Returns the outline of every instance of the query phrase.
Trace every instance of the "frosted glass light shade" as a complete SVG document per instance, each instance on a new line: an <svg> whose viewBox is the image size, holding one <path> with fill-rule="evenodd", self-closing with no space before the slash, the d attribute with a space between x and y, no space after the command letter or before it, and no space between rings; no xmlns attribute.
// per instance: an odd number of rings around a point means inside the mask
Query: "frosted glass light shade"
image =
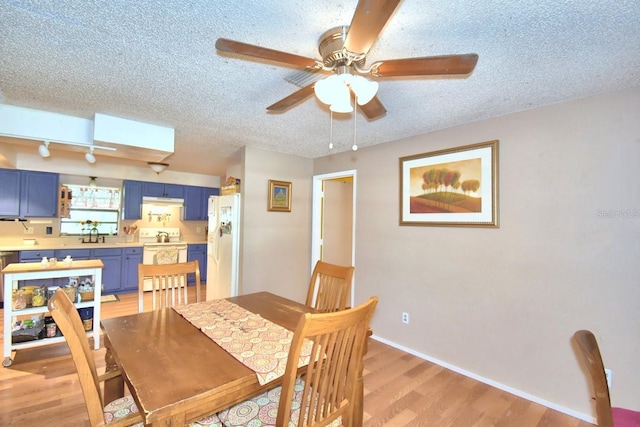
<svg viewBox="0 0 640 427"><path fill-rule="evenodd" d="M149 167L155 172L158 174L164 171L169 165L170 164L164 163L152 162L148 162Z"/></svg>
<svg viewBox="0 0 640 427"><path fill-rule="evenodd" d="M363 77L358 75L353 75L351 81L351 87L356 95L358 105L364 105L371 101L374 96L376 95L379 85L377 82L371 81Z"/></svg>
<svg viewBox="0 0 640 427"><path fill-rule="evenodd" d="M346 87L343 81L342 77L334 74L325 79L319 81L314 85L314 90L319 100L325 104L330 105L340 101L344 95L343 94L344 88Z"/></svg>

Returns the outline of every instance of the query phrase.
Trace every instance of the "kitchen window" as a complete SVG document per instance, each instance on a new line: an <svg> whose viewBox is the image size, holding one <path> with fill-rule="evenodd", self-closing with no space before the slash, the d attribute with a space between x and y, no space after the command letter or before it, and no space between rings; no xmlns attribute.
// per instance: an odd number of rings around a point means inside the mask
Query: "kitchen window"
<svg viewBox="0 0 640 427"><path fill-rule="evenodd" d="M71 196L71 200L68 218L61 218L60 227L60 231L61 235L75 235L79 236L88 234L92 228L97 228L99 235L113 235L117 234L121 199L121 189L110 187L86 186L65 184L68 189Z"/></svg>

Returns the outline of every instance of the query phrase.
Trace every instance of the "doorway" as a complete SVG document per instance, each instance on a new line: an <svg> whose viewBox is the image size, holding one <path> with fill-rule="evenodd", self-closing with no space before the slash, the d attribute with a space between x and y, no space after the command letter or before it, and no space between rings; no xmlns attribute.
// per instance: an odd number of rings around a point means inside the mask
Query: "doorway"
<svg viewBox="0 0 640 427"><path fill-rule="evenodd" d="M312 230L312 247L311 270L318 260L340 265L355 265L356 174L356 170L349 170L329 174L317 175L313 177ZM350 305L354 307L354 293L357 273L354 277L349 298Z"/></svg>

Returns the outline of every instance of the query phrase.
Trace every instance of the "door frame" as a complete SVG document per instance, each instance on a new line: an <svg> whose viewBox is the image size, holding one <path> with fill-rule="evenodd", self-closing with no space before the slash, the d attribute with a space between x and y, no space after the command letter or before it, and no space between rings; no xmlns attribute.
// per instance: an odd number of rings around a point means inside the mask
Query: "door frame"
<svg viewBox="0 0 640 427"><path fill-rule="evenodd" d="M351 259L352 266L355 266L355 242L356 220L356 194L357 170L348 170L343 171L313 176L312 203L312 243L310 272L310 276L316 263L320 258L320 249L322 245L321 228L322 210L324 193L322 189L324 181L347 177L351 178L353 183L352 212ZM351 299L350 303L353 308L354 304L356 276L354 272L351 291Z"/></svg>

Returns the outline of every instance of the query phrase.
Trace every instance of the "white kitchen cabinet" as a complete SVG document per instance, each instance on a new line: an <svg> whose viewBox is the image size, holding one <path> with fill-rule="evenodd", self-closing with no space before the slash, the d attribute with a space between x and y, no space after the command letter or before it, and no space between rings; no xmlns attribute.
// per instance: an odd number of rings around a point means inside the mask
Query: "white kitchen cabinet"
<svg viewBox="0 0 640 427"><path fill-rule="evenodd" d="M87 277L91 276L94 284L94 300L75 303L76 308L93 308L93 321L92 330L87 332L88 337L94 337L94 349L100 349L100 321L102 274L103 263L99 260L74 260L70 266L60 261L54 266L43 267L40 263L18 263L10 264L3 269L5 302L4 307L4 329L3 344L4 355L3 366L8 367L12 362L12 352L20 349L36 347L65 341L64 336L39 339L18 343L12 343L12 327L14 323L14 318L28 318L32 316L39 316L48 312L47 306L37 307L29 307L19 310L13 310L12 297L13 290L18 288L19 281L32 280L48 280L67 277Z"/></svg>

